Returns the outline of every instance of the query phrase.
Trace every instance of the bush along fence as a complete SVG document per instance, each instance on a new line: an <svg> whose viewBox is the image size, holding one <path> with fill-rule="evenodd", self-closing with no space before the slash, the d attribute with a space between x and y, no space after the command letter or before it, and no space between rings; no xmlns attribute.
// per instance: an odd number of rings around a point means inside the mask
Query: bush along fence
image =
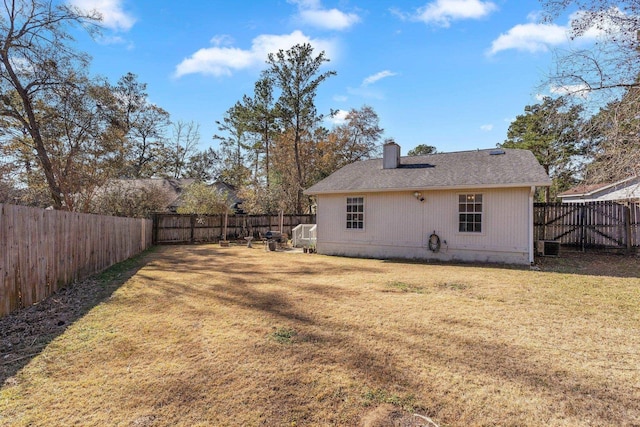
<svg viewBox="0 0 640 427"><path fill-rule="evenodd" d="M187 215L159 213L153 215L153 244L174 244L208 242L217 242L221 240L238 240L248 236L258 239L265 236L267 231L274 230L281 231L291 237L293 228L300 224L315 224L315 215L230 215L226 217L226 236L222 236L225 232L225 215Z"/></svg>
<svg viewBox="0 0 640 427"><path fill-rule="evenodd" d="M129 258L148 248L152 240L152 220L111 217L0 204L0 317L40 301L69 284L99 272L114 264Z"/></svg>
<svg viewBox="0 0 640 427"><path fill-rule="evenodd" d="M578 247L582 250L593 249L637 251L640 246L640 202L630 202L622 203L611 201L604 202L566 203L534 203L534 239L558 241L561 245Z"/></svg>

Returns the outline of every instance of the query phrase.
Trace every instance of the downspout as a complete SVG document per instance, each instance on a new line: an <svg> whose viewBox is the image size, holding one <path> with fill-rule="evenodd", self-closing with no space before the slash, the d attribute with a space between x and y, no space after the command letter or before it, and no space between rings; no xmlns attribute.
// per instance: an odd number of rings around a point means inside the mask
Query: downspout
<svg viewBox="0 0 640 427"><path fill-rule="evenodd" d="M528 243L529 251L529 261L530 265L534 265L534 214L533 203L535 191L535 186L531 186L529 195L528 200L529 200L528 215L528 233L529 245Z"/></svg>

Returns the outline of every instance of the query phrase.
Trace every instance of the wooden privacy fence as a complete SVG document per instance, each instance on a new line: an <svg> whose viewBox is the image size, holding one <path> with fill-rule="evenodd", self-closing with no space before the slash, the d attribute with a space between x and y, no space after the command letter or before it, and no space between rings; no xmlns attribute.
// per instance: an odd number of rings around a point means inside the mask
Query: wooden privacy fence
<svg viewBox="0 0 640 427"><path fill-rule="evenodd" d="M111 217L0 204L0 317L42 300L64 286L98 272L116 263L136 255L151 246L152 230L152 220Z"/></svg>
<svg viewBox="0 0 640 427"><path fill-rule="evenodd" d="M564 245L576 246L582 249L588 248L636 250L640 245L640 202L620 203L612 201L604 202L566 203L534 203L534 240L550 240L557 241Z"/></svg>
<svg viewBox="0 0 640 427"><path fill-rule="evenodd" d="M224 233L225 215L187 215L158 213L153 216L153 244L171 244L205 242L218 242ZM291 236L293 228L300 224L315 224L315 215L287 215L231 215L227 217L227 233L224 240L234 240L249 236L256 238L263 236L270 230L281 231ZM280 223L282 219L283 230L280 230Z"/></svg>

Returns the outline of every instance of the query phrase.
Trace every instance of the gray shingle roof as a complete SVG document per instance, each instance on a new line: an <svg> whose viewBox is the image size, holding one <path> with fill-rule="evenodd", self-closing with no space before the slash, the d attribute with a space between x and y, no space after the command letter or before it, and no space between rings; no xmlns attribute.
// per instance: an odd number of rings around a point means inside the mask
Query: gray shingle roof
<svg viewBox="0 0 640 427"><path fill-rule="evenodd" d="M306 190L304 194L310 194L391 191L408 190L451 189L501 187L550 186L551 181L533 154L529 150L511 149L501 149L505 154L491 155L496 149L432 154L425 156L402 157L400 167L395 169L382 169L382 159L364 160L347 165Z"/></svg>
<svg viewBox="0 0 640 427"><path fill-rule="evenodd" d="M558 197L585 196L590 196L603 190L611 188L615 190L626 187L640 184L640 176L636 177L629 177L612 183L612 182L588 185L579 185L559 194Z"/></svg>

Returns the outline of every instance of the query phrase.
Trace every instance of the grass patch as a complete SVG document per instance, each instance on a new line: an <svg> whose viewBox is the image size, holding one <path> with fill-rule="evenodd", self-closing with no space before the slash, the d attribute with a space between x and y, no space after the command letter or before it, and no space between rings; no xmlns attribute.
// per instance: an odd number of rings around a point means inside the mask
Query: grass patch
<svg viewBox="0 0 640 427"><path fill-rule="evenodd" d="M64 328L0 384L0 426L98 425L215 426L258 425L364 425L364 417L384 418L377 425L419 425L412 411L427 415L441 426L476 425L561 426L640 425L640 283L634 258L617 257L602 263L597 275L585 274L583 269L555 271L549 259L540 271L493 266L404 263L308 255L212 245L160 247L137 272L106 297L65 324ZM128 268L104 274L102 288L111 280L126 280ZM13 342L0 357L0 361L16 359ZM29 322L16 322L16 328L32 328ZM418 292L419 298L399 293ZM400 423L399 413L410 417Z"/></svg>
<svg viewBox="0 0 640 427"><path fill-rule="evenodd" d="M101 283L112 284L119 284L123 283L123 279L128 279L132 270L134 270L142 266L148 256L158 251L159 247L157 246L153 246L143 252L133 257L113 265L100 273L94 276L93 279Z"/></svg>
<svg viewBox="0 0 640 427"><path fill-rule="evenodd" d="M373 390L367 390L362 396L363 406L367 407L384 403L390 404L401 408L409 412L414 412L416 409L416 399L414 395L410 394L405 396L401 396L394 394L382 389L377 389Z"/></svg>
<svg viewBox="0 0 640 427"><path fill-rule="evenodd" d="M424 288L419 286L412 285L404 282L394 281L387 284L387 287L393 290L406 293L416 293L420 294L424 292Z"/></svg>
<svg viewBox="0 0 640 427"><path fill-rule="evenodd" d="M440 289L447 289L456 291L460 291L465 290L469 288L469 285L463 283L457 282L441 282L436 285Z"/></svg>
<svg viewBox="0 0 640 427"><path fill-rule="evenodd" d="M271 335L274 340L280 343L285 344L291 344L292 340L297 334L296 330L281 327L274 331Z"/></svg>

